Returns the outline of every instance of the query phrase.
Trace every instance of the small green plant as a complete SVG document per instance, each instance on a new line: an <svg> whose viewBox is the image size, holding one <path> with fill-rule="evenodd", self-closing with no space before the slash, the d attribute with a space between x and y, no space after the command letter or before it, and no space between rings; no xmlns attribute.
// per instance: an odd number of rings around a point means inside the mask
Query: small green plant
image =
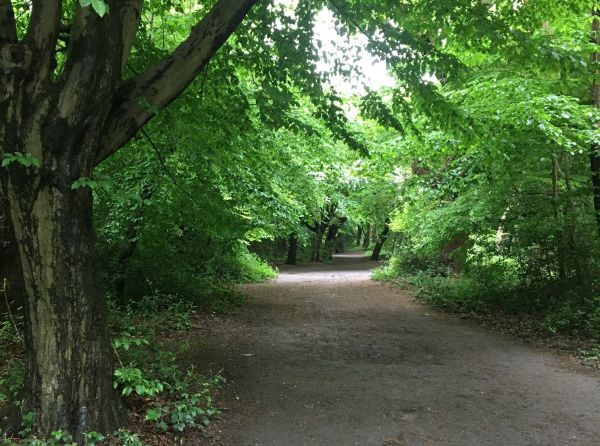
<svg viewBox="0 0 600 446"><path fill-rule="evenodd" d="M131 346L136 346L149 345L149 341L145 338L136 336L128 332L124 332L118 337L113 340L113 346L116 350L121 349L128 351Z"/></svg>
<svg viewBox="0 0 600 446"><path fill-rule="evenodd" d="M182 393L174 400L166 403L156 403L155 406L147 411L145 419L154 423L156 428L164 432L171 431L177 433L181 433L188 429L208 426L210 423L210 419L218 415L219 411L214 405L212 394L213 390L224 380L219 374L213 378L201 384L202 390L194 394ZM188 387L187 383L177 383L173 389L178 389Z"/></svg>
<svg viewBox="0 0 600 446"><path fill-rule="evenodd" d="M86 445L87 446L96 446L96 444L103 441L106 437L98 432L92 431L93 432L89 432L85 435Z"/></svg>
<svg viewBox="0 0 600 446"><path fill-rule="evenodd" d="M114 385L113 383L115 389L120 388L123 396L128 396L135 393L138 396L154 396L160 393L164 390L164 383L158 380L150 379L145 378L142 372L139 368L131 367L123 367L115 370L114 374L115 378Z"/></svg>
<svg viewBox="0 0 600 446"><path fill-rule="evenodd" d="M595 344L597 345L594 345L588 349L580 350L580 355L584 360L589 361L600 361L600 344Z"/></svg>
<svg viewBox="0 0 600 446"><path fill-rule="evenodd" d="M33 166L38 167L40 166L40 160L28 153L16 152L12 152L5 154L1 164L2 167L6 167L15 162L25 167L29 167Z"/></svg>
<svg viewBox="0 0 600 446"><path fill-rule="evenodd" d="M24 382L24 367L22 361L19 359L13 358L8 361L5 369L2 370L2 374L0 377L0 402L7 401L17 402Z"/></svg>
<svg viewBox="0 0 600 446"><path fill-rule="evenodd" d="M33 431L35 419L35 412L28 412L22 416L21 423L23 428L19 432L19 437L25 438L29 436Z"/></svg>
<svg viewBox="0 0 600 446"><path fill-rule="evenodd" d="M114 433L114 436L122 446L144 446L140 439L138 435L124 429L121 429Z"/></svg>
<svg viewBox="0 0 600 446"><path fill-rule="evenodd" d="M73 440L73 436L69 432L61 430L58 430L51 433L49 437L45 443L48 446L76 446L76 444Z"/></svg>
<svg viewBox="0 0 600 446"><path fill-rule="evenodd" d="M103 189L105 191L110 191L112 184L110 179L103 177L93 178L85 177L81 177L71 183L71 189L74 190L81 188L87 187L93 190L99 188Z"/></svg>

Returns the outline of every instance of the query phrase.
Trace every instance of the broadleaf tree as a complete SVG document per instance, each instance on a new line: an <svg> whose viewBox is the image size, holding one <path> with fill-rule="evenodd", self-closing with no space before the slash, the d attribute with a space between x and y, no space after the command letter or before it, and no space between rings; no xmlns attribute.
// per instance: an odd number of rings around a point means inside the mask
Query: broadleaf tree
<svg viewBox="0 0 600 446"><path fill-rule="evenodd" d="M26 12L27 24L25 33L20 37L11 0L1 0L0 5L0 68L2 79L0 86L0 155L4 158L16 152L25 153L38 160L39 166L12 163L2 170L2 182L17 240L26 292L26 385L21 411L36 413L36 430L45 435L59 427L80 436L87 431L112 432L124 423L125 411L112 383L112 354L108 332L106 302L96 272L91 192L89 188L72 188L73 181L91 176L95 166L125 145L158 110L173 101L195 78L248 13L257 0L218 0L192 29L188 37L172 53L133 77L125 78L125 69L141 18L142 0L114 0L87 5L58 0L35 0ZM68 30L65 56L57 51L63 28Z"/></svg>

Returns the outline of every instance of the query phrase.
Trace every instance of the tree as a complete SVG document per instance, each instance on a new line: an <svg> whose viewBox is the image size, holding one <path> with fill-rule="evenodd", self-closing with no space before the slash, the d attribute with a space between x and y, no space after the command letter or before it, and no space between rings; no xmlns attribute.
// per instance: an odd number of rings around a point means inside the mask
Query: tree
<svg viewBox="0 0 600 446"><path fill-rule="evenodd" d="M296 232L289 235L288 246L288 252L285 264L290 265L295 265L297 261L298 240Z"/></svg>
<svg viewBox="0 0 600 446"><path fill-rule="evenodd" d="M377 240L372 252L371 260L378 261L379 259L380 253L382 249L384 244L387 240L390 232L389 221L390 220L386 220L383 228Z"/></svg>
<svg viewBox="0 0 600 446"><path fill-rule="evenodd" d="M163 108L183 92L242 21L257 0L217 0L212 8L199 7L204 16L193 28L188 38L170 53L155 51L156 64L131 67L131 54L136 35L143 45L146 35L139 32L142 0L93 0L91 9L71 0L34 0L30 3L0 0L0 155L3 159L2 182L19 251L27 295L26 315L27 371L23 410L37 412L37 429L43 434L60 427L80 435L86 430L110 431L123 420L123 411L111 384L112 358L106 325L106 304L96 271L91 191L86 186L95 166L112 156ZM559 45L537 45L550 40L546 35L521 32L531 26L541 28L552 11L575 9L579 1L506 2L439 1L387 2L349 0L344 2L314 0L298 2L294 14L284 14L266 2L257 5L262 15L237 36L237 47L229 55L248 76L263 71L247 124L257 120L270 128L322 133L288 112L300 103L297 92L312 99L313 114L326 122L327 132L365 154L368 145L347 124L342 106L333 88L323 88L315 67L318 54L314 49L311 25L315 14L326 6L334 9L340 34L363 33L369 40L369 50L386 60L400 83L389 93L390 101L372 97L369 107L384 126L407 134L413 148L420 144L433 150L439 125L446 122L447 139L467 135L461 149L478 146L469 142L472 114L485 110L479 117L490 129L488 118L497 114L486 107L486 97L476 102L484 107L468 107L474 96L489 89L497 80L473 81L488 88L460 90L463 81L479 69L497 65L497 60L512 60L517 46L524 60L534 51L569 65ZM326 199L282 216L286 235L297 230L301 215L317 217ZM556 114L537 140L551 139L553 146L568 147L553 140L561 115ZM182 8L177 2L146 1L151 10ZM334 64L334 74L350 73L353 61L349 57ZM510 92L515 85L553 91L551 83L538 88L520 79L503 85ZM504 119L505 135L515 129L514 119ZM565 103L555 98L550 100L553 114ZM523 107L512 107L513 116L524 116ZM463 153L457 164L469 162L469 153ZM255 199L252 204L266 209L265 200ZM489 133L496 149L503 142ZM238 214L246 210L237 196ZM571 100L566 105L581 117ZM535 124L547 124L549 119L534 119ZM228 201L220 190L218 204ZM290 203L303 200L288 194ZM435 197L440 201L451 194L442 193ZM21 8L16 21L13 6ZM240 135L224 131L233 140ZM226 160L232 165L237 162L234 156ZM273 191L256 190L255 196ZM483 162L499 160L482 156ZM569 79L568 70L560 78ZM541 109L543 96L537 95ZM126 69L135 73L127 78Z"/></svg>
<svg viewBox="0 0 600 446"><path fill-rule="evenodd" d="M0 1L0 68L2 75L0 90L0 154L7 165L3 172L10 211L19 249L27 296L25 308L26 332L26 386L22 411L36 413L36 429L43 435L59 427L81 436L86 431L110 432L124 423L124 413L120 399L112 388L112 355L106 322L107 308L96 271L92 217L92 194L88 188L75 186L80 178L89 178L94 167L126 144L160 109L174 100L206 65L247 14L257 0L219 0L192 30L188 38L162 61L130 79L124 79L124 71L140 19L142 0L110 0L110 13L100 15L91 8L78 5L70 16L60 0L34 0L25 34L19 39L12 4L9 0ZM65 27L68 31L66 55L58 70L57 43ZM65 17L71 17L69 26L60 21Z"/></svg>
<svg viewBox="0 0 600 446"><path fill-rule="evenodd" d="M590 153L590 165L593 193L593 200L597 226L598 231L600 235L600 145L596 141L592 146ZM596 6L592 12L592 43L596 46L592 54L592 63L597 64L600 60L600 52L597 47L600 45L600 10ZM594 73L592 89L592 104L595 109L600 109L600 82L598 78L598 70L596 66L596 72Z"/></svg>

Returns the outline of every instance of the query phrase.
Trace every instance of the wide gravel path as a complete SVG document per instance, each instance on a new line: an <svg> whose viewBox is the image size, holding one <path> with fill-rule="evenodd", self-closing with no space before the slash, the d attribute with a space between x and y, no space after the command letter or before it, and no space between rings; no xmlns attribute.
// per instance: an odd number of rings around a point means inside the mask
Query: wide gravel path
<svg viewBox="0 0 600 446"><path fill-rule="evenodd" d="M202 370L222 370L229 380L221 403L226 409L210 431L210 444L230 446L364 446L401 445L514 446L537 445L560 446L600 446L600 375L575 368L565 358L529 347L525 344L450 315L444 315L411 300L410 294L370 280L370 270L375 264L358 255L338 256L333 264L300 266L284 269L277 280L242 287L242 291L248 295L248 303L233 317L213 321L206 327L203 339L191 353Z"/></svg>

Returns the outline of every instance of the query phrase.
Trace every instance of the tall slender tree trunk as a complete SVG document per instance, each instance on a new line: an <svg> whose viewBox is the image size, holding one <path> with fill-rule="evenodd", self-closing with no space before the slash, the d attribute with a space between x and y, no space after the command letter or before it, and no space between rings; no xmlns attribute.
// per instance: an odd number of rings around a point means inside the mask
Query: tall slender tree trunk
<svg viewBox="0 0 600 446"><path fill-rule="evenodd" d="M552 161L552 192L554 211L554 215L557 223L556 238L557 243L556 248L557 261L560 283L564 285L566 283L568 274L567 269L567 250L565 233L564 228L560 226L561 212L559 204L559 190L558 186L559 182L559 174L561 170L559 164L558 157L553 154Z"/></svg>
<svg viewBox="0 0 600 446"><path fill-rule="evenodd" d="M362 244L363 249L368 249L370 245L371 241L370 242L371 232L371 225L372 224L368 223L365 229L364 235L364 239L363 246Z"/></svg>
<svg viewBox="0 0 600 446"><path fill-rule="evenodd" d="M359 246L361 245L362 237L362 232L363 230L361 225L359 225L357 226L356 239L355 246Z"/></svg>
<svg viewBox="0 0 600 446"><path fill-rule="evenodd" d="M311 260L313 262L322 262L321 254L323 237L324 237L324 229L318 227L316 231L313 235L313 240Z"/></svg>
<svg viewBox="0 0 600 446"><path fill-rule="evenodd" d="M298 241L296 233L291 233L289 237L288 251L287 258L285 264L291 265L295 265L297 262L297 255Z"/></svg>
<svg viewBox="0 0 600 446"><path fill-rule="evenodd" d="M563 172L566 189L565 204L565 215L568 221L563 234L565 241L567 259L566 260L569 266L571 266L575 281L580 284L584 281L583 273L584 267L578 254L577 237L577 217L573 199L574 195L574 191L571 176L571 171L569 155L565 154L563 158L564 166Z"/></svg>
<svg viewBox="0 0 600 446"><path fill-rule="evenodd" d="M591 147L590 158L590 166L592 179L593 193L593 200L597 226L598 231L600 235L600 146L595 144ZM600 9L593 9L592 34L592 40L596 45L600 45ZM596 109L600 108L600 82L597 71L593 79L592 92L592 104ZM600 52L594 52L592 56L592 62L596 64L600 62Z"/></svg>
<svg viewBox="0 0 600 446"><path fill-rule="evenodd" d="M378 261L381 251L381 250L389 235L390 231L389 222L386 221L385 225L380 235L377 240L375 245L371 256L371 260Z"/></svg>

